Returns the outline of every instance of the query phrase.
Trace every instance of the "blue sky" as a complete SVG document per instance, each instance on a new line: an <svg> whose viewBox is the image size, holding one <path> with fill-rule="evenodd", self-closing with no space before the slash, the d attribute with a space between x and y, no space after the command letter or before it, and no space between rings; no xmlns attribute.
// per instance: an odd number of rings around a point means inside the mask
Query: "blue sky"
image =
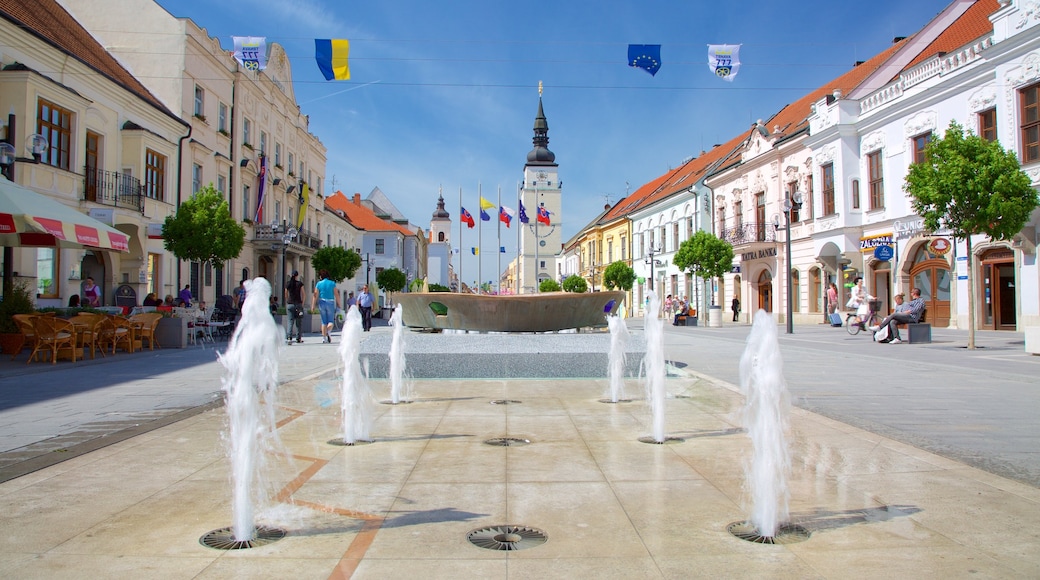
<svg viewBox="0 0 1040 580"><path fill-rule="evenodd" d="M945 0L876 0L870 3L838 2L822 7L814 3L758 0L717 3L698 1L622 1L534 3L456 0L363 2L332 0L253 0L249 2L158 0L172 15L191 18L231 49L231 35L263 36L284 46L291 61L297 101L310 117L310 128L328 148L325 188L366 195L377 185L413 223L427 229L440 187L457 228L460 186L464 204L475 216L478 183L492 202L501 186L503 203L511 206L531 141L540 80L544 85L543 103L549 126L549 148L555 153L563 186L563 215L558 217L567 240L610 203L615 203L642 184L734 135L890 45L893 37L914 34L949 3ZM313 38L350 39L351 80L326 82L315 65ZM732 84L715 78L707 68L707 43L741 44L742 68ZM662 69L654 76L626 65L629 44L662 44ZM483 228L483 278L493 278L496 270L496 227ZM502 245L515 252L515 232L503 230ZM466 248L476 245L476 230L466 230L461 244ZM469 256L463 271L476 272L475 257Z"/></svg>

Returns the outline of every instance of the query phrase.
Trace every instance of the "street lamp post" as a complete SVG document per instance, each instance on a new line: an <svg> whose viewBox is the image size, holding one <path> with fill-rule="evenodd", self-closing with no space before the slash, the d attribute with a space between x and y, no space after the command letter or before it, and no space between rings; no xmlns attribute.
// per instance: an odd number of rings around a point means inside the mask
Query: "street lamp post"
<svg viewBox="0 0 1040 580"><path fill-rule="evenodd" d="M286 260L287 246L297 237L299 232L295 227L287 226L284 219L280 229L283 232L281 242L281 288L283 292L275 295L283 294L287 283L286 276ZM279 226L275 223L274 227L276 234L279 230Z"/></svg>
<svg viewBox="0 0 1040 580"><path fill-rule="evenodd" d="M800 209L803 202L803 195L799 190L792 193L789 197L785 198L782 205L784 211L785 223L785 227L781 229L778 215L774 216L773 223L776 230L782 230L786 231L786 259L787 289L786 312L786 334L793 334L793 302L792 298L793 286L793 281L791 273L792 268L791 217L792 212Z"/></svg>
<svg viewBox="0 0 1040 580"><path fill-rule="evenodd" d="M659 246L655 248L651 243L648 249L647 256L645 260L646 264L650 265L650 274L651 272L649 288L652 292L654 289L654 265L662 265L661 261L653 259L655 255L661 253L661 247Z"/></svg>
<svg viewBox="0 0 1040 580"><path fill-rule="evenodd" d="M27 162L37 164L41 162L43 153L47 150L49 144L45 136L38 134L29 135L26 141L26 148L33 157L29 158L18 157L15 145L15 139L17 123L17 116L12 112L8 117L5 139L0 143L0 173L13 183L15 179L15 162ZM3 257L3 296L9 296L13 285L14 247L5 246L2 253Z"/></svg>

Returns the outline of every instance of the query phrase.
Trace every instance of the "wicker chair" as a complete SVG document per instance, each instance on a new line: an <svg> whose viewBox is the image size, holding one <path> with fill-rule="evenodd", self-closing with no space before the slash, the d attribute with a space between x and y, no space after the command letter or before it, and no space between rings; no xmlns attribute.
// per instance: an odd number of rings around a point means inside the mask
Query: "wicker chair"
<svg viewBox="0 0 1040 580"><path fill-rule="evenodd" d="M121 347L127 352L134 353L134 329L130 321L122 316L107 314L105 321L102 326L102 345L106 348L111 345L113 355L117 348Z"/></svg>
<svg viewBox="0 0 1040 580"><path fill-rule="evenodd" d="M52 364L56 363L59 354L66 350L70 352L73 363L77 360L77 355L80 351L77 347L77 339L76 330L71 322L56 317L38 316L33 319L33 326L36 338L34 348L26 364L30 363L38 353L49 351L51 354Z"/></svg>
<svg viewBox="0 0 1040 580"><path fill-rule="evenodd" d="M35 332L32 321L36 315L30 314L16 314L12 316L22 337L23 341L21 345L12 356L11 360L13 360L27 347L31 349L35 349Z"/></svg>
<svg viewBox="0 0 1040 580"><path fill-rule="evenodd" d="M155 347L162 348L155 339L155 331L159 321L163 317L161 313L157 312L135 314L128 319L133 326L135 334L134 338L135 346L143 348L143 342L147 340L149 349L153 351Z"/></svg>
<svg viewBox="0 0 1040 580"><path fill-rule="evenodd" d="M95 353L99 350L104 357L105 353L102 343L103 323L105 319L105 315L92 313L79 313L70 319L77 331L78 337L78 346L81 348L89 348L91 353L91 358L95 359Z"/></svg>

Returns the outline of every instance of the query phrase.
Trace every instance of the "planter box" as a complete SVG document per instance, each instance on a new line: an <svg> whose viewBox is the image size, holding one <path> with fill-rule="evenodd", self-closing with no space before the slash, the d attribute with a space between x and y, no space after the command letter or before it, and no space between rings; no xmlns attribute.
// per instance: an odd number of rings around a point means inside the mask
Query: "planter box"
<svg viewBox="0 0 1040 580"><path fill-rule="evenodd" d="M304 333L321 333L321 318L320 314L307 314L305 313L302 320L302 329Z"/></svg>
<svg viewBox="0 0 1040 580"><path fill-rule="evenodd" d="M188 319L184 318L180 318L166 317L159 320L158 324L155 331L155 336L158 346L162 348L187 348L189 330L188 325Z"/></svg>

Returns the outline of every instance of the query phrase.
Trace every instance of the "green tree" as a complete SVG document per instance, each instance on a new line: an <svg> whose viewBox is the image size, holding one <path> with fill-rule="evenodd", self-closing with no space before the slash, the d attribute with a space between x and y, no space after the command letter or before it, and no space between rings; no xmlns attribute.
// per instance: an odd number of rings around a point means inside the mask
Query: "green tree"
<svg viewBox="0 0 1040 580"><path fill-rule="evenodd" d="M561 290L560 284L552 279L544 279L539 285L539 292L557 292Z"/></svg>
<svg viewBox="0 0 1040 580"><path fill-rule="evenodd" d="M405 288L407 281L405 273L397 268L388 268L378 273L376 277L377 286L384 291L388 293L398 292Z"/></svg>
<svg viewBox="0 0 1040 580"><path fill-rule="evenodd" d="M326 246L317 250L311 258L311 263L315 271L327 270L329 277L337 283L349 278L353 278L361 264L361 258L355 251L337 246Z"/></svg>
<svg viewBox="0 0 1040 580"><path fill-rule="evenodd" d="M603 284L609 289L617 288L629 292L632 288L636 279L636 275L633 269L629 265L622 261L616 261L607 266L603 275Z"/></svg>
<svg viewBox="0 0 1040 580"><path fill-rule="evenodd" d="M245 229L231 217L227 201L210 185L202 188L179 206L175 214L166 217L162 227L164 247L180 260L208 262L216 268L221 268L225 262L239 256L245 241Z"/></svg>
<svg viewBox="0 0 1040 580"><path fill-rule="evenodd" d="M1008 240L1020 232L1039 203L1036 190L1031 187L1029 177L1021 171L1018 160L1014 153L1004 150L999 143L981 138L969 130L966 135L958 123L952 120L943 137L932 140L925 148L925 162L911 165L903 187L911 197L911 203L916 213L923 218L926 229L935 233L944 228L957 238L966 240L968 283L968 349L975 349L975 310L972 235L985 235L995 240Z"/></svg>
<svg viewBox="0 0 1040 580"><path fill-rule="evenodd" d="M565 292L582 293L586 292L588 289L588 285L585 279L576 274L572 274L565 279L562 284L562 288Z"/></svg>
<svg viewBox="0 0 1040 580"><path fill-rule="evenodd" d="M688 271L697 276L709 280L721 277L732 269L734 254L732 245L708 232L701 230L696 232L694 236L682 242L673 259L675 266L684 271ZM711 294L712 306L715 306L715 295L713 287Z"/></svg>

